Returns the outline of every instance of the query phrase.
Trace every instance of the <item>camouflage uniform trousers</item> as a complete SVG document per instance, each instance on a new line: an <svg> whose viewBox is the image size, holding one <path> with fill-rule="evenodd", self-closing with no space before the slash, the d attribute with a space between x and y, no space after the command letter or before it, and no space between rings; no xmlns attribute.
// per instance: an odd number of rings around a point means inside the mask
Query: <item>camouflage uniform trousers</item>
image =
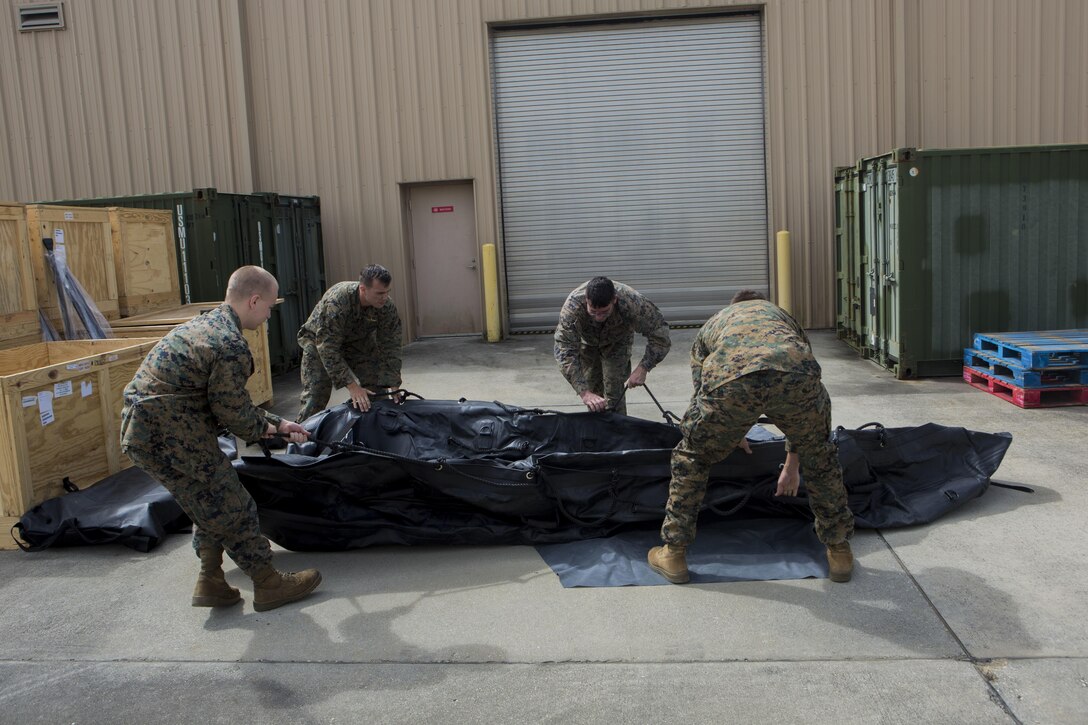
<svg viewBox="0 0 1088 725"><path fill-rule="evenodd" d="M256 503L241 483L233 467L216 445L212 450L206 445L188 445L176 438L166 437L164 445L144 447L127 446L125 451L134 463L166 487L194 525L192 544L197 553L204 546L221 546L242 571L251 576L272 562L271 546L260 530Z"/></svg>
<svg viewBox="0 0 1088 725"><path fill-rule="evenodd" d="M590 346L583 344L580 350L580 360L590 391L605 398L608 402L608 410L626 415L626 406L624 384L629 377L632 369L631 363L632 341L623 341L602 346Z"/></svg>
<svg viewBox="0 0 1088 725"><path fill-rule="evenodd" d="M300 423L325 409L331 396L333 385L321 359L315 343L307 341L302 346L302 355L300 372L302 389L300 397L301 408L296 421ZM375 393L386 386L371 381L379 379L378 360L348 360L349 365L363 388Z"/></svg>
<svg viewBox="0 0 1088 725"><path fill-rule="evenodd" d="M683 438L672 453L670 490L661 535L665 544L686 545L694 541L697 517L705 495L711 466L727 457L763 412L786 436L793 452L798 454L809 503L815 517L815 530L820 541L827 545L841 543L853 533L854 517L849 509L836 447L831 440L831 402L818 376L760 370L727 383L709 396L695 395L681 423Z"/></svg>

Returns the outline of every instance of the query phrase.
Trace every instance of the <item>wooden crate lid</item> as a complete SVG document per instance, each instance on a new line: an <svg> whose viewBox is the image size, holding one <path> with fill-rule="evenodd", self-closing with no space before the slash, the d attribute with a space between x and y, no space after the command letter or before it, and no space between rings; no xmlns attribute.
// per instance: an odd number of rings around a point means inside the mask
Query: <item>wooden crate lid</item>
<svg viewBox="0 0 1088 725"><path fill-rule="evenodd" d="M76 222L109 223L109 211L103 208L44 205L26 205L28 219L31 223L50 222Z"/></svg>
<svg viewBox="0 0 1088 725"><path fill-rule="evenodd" d="M116 339L44 342L26 346L0 350L0 380L6 388L13 385L17 388L41 384L51 381L56 382L101 366L131 360L142 359L158 341L158 339Z"/></svg>
<svg viewBox="0 0 1088 725"><path fill-rule="evenodd" d="M108 207L107 210L112 219L118 219L122 221L140 221L158 223L163 223L172 227L173 225L173 212L168 209L156 209L121 207Z"/></svg>
<svg viewBox="0 0 1088 725"><path fill-rule="evenodd" d="M199 315L214 309L223 303L222 301L216 302L193 303L133 316L110 322L111 326L116 328L158 325L175 325L183 323Z"/></svg>

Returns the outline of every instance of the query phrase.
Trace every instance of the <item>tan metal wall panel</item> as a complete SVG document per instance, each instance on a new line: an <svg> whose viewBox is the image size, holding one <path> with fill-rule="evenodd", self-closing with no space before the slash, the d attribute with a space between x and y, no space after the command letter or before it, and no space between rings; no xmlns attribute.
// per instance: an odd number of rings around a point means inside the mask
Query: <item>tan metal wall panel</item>
<svg viewBox="0 0 1088 725"><path fill-rule="evenodd" d="M975 147L1073 142L1088 139L1088 45L1082 41L1088 29L1088 2L1046 0L982 0L951 2L940 0L914 0L903 4L909 28L917 28L917 33L905 35L905 65L918 67L917 89L912 89L918 105L903 110L917 117L918 137L905 142L930 147Z"/></svg>
<svg viewBox="0 0 1088 725"><path fill-rule="evenodd" d="M270 190L321 195L329 280L350 278L371 259L387 263L400 282L399 304L411 300L400 183L451 179L475 180L478 237L499 243L487 49L489 24L571 18L663 14L762 7L766 50L769 213L768 250L775 229L789 228L794 238L793 300L805 325L834 325L832 168L900 146L963 146L1083 142L1088 136L1088 3L1078 0L769 0L759 3L652 0L66 0L67 31L21 34L14 28L18 0L8 0L0 21L0 154L0 198L23 200L167 191L212 185L230 191Z"/></svg>
<svg viewBox="0 0 1088 725"><path fill-rule="evenodd" d="M253 183L239 42L239 2L210 0L65 0L66 30L20 33L16 26L18 1L9 0L0 20L0 93L5 111L0 115L0 132L9 153L0 178L3 196L25 200L170 191L209 185L248 191Z"/></svg>

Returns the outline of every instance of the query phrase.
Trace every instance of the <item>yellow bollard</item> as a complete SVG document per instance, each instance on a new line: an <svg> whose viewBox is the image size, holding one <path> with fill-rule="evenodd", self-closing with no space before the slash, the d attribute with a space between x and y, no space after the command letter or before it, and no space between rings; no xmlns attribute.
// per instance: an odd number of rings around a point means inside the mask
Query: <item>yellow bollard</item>
<svg viewBox="0 0 1088 725"><path fill-rule="evenodd" d="M777 304L788 312L792 313L790 243L790 234L787 230L778 231L776 236L777 270L776 278L777 282Z"/></svg>
<svg viewBox="0 0 1088 725"><path fill-rule="evenodd" d="M497 253L495 243L482 244L482 265L485 305L486 336L487 342L498 342L501 338L501 326L499 316Z"/></svg>

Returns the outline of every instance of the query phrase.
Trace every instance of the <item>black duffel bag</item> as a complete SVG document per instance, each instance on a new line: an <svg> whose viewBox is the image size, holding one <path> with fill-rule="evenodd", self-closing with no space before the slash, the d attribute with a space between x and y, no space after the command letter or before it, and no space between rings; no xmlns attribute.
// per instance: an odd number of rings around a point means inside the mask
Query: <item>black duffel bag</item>
<svg viewBox="0 0 1088 725"><path fill-rule="evenodd" d="M161 543L166 534L187 530L192 525L171 494L159 483L137 467L132 466L85 489L77 489L67 482L70 493L45 501L29 510L11 529L17 544L25 551L39 551L56 546L81 546L92 544L119 543L141 552L149 551Z"/></svg>

